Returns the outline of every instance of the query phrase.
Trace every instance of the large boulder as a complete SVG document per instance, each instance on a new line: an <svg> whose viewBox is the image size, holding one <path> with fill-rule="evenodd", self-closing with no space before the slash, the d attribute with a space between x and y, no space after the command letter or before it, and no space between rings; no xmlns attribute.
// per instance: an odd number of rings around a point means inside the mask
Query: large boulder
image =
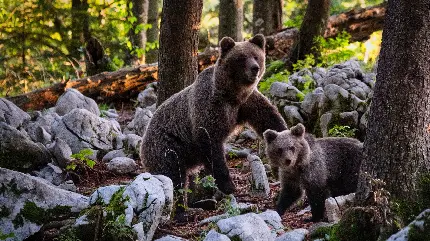
<svg viewBox="0 0 430 241"><path fill-rule="evenodd" d="M56 138L59 138L65 141L70 147L73 153L76 153L83 149L90 148L90 149L108 151L113 150L113 140L122 133L111 123L111 122L92 113L85 109L74 109L59 120L55 121L52 126L52 130Z"/></svg>
<svg viewBox="0 0 430 241"><path fill-rule="evenodd" d="M85 109L94 114L97 116L100 116L100 112L99 108L97 104L93 99L86 97L77 90L72 88L69 88L60 96L56 104L55 109L57 113L61 116L65 115L72 111L72 110L77 108L81 109Z"/></svg>
<svg viewBox="0 0 430 241"><path fill-rule="evenodd" d="M72 215L75 215L84 209L88 206L88 198L79 194L57 188L45 180L40 178L2 168L0 168L0 208L2 215L0 215L0 233L5 234L13 234L15 238L7 238L6 241L19 240L23 240L40 230L43 225L49 222Z"/></svg>
<svg viewBox="0 0 430 241"><path fill-rule="evenodd" d="M261 217L254 213L250 213L232 217L218 221L217 224L221 233L226 234L230 239L235 238L235 240L250 241L258 241L263 240L270 241L274 240L274 239L269 228Z"/></svg>
<svg viewBox="0 0 430 241"><path fill-rule="evenodd" d="M11 126L15 128L18 128L22 126L26 121L30 120L30 115L29 115L14 104L6 99L2 98L0 98L0 122L4 122Z"/></svg>
<svg viewBox="0 0 430 241"><path fill-rule="evenodd" d="M49 152L46 147L39 143L35 143L26 135L19 131L15 128L9 125L4 122L0 122L0 134L1 138L0 145L0 167L6 168L19 171L28 172L33 170L51 161L51 156Z"/></svg>

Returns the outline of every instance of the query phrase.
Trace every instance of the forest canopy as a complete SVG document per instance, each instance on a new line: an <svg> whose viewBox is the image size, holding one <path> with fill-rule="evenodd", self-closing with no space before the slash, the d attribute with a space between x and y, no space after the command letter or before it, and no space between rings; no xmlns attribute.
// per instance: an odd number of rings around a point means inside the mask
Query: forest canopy
<svg viewBox="0 0 430 241"><path fill-rule="evenodd" d="M96 38L103 47L104 53L110 63L108 71L116 70L127 66L136 65L136 61L131 61L132 56L142 58L151 50L158 49L158 39L146 41L144 47L140 47L133 43L131 33L137 34L155 28L158 32L158 27L150 23L138 24L133 8L134 1L129 0L0 0L0 96L11 96L24 93L63 81L85 77L90 75L85 63L85 43L91 38ZM204 0L199 37L199 50L203 51L206 46L216 46L218 42L218 16L219 0ZM379 50L380 33L371 38L370 42L349 44L347 36L337 41L327 42L328 52L335 48L342 47L348 57L356 57L362 60L375 57L374 49ZM300 27L306 9L307 1L292 0L285 0L282 7L283 21L283 28L290 27ZM361 8L380 4L382 0L351 0L345 1L333 0L330 9L330 15L337 14L355 8ZM253 1L245 0L243 8L243 38L249 38L252 34ZM162 5L159 0L156 11L156 24L160 22L161 9Z"/></svg>

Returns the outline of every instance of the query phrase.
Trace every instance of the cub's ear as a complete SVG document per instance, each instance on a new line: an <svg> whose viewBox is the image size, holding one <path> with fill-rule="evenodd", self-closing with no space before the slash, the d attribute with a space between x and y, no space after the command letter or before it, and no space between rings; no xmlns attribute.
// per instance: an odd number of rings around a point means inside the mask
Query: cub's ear
<svg viewBox="0 0 430 241"><path fill-rule="evenodd" d="M248 41L256 45L262 49L264 50L265 49L266 41L264 35L260 34L258 34L256 35Z"/></svg>
<svg viewBox="0 0 430 241"><path fill-rule="evenodd" d="M265 140L267 144L269 144L275 140L278 135L278 133L276 131L268 129L269 130L266 130L263 134L264 140Z"/></svg>
<svg viewBox="0 0 430 241"><path fill-rule="evenodd" d="M303 124L300 123L290 129L291 133L296 136L304 136L305 130L305 128Z"/></svg>
<svg viewBox="0 0 430 241"><path fill-rule="evenodd" d="M224 57L228 52L230 50L235 46L235 43L233 39L229 37L223 37L220 42L219 44L221 49L220 52L221 57Z"/></svg>

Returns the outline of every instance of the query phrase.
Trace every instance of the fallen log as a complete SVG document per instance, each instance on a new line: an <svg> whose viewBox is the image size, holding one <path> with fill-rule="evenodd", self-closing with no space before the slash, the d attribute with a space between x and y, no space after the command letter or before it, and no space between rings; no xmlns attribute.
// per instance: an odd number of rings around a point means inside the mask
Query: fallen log
<svg viewBox="0 0 430 241"><path fill-rule="evenodd" d="M133 99L151 82L157 81L158 76L157 74L158 68L156 64L144 65L132 68L126 68L112 72L106 72L80 79L58 83L46 88L36 90L32 92L12 97L8 97L8 99L24 110L39 110L54 106L59 96L68 88L75 88L85 95L94 99L99 102L104 102L123 101L128 102ZM326 38L333 37L342 31L346 31L351 34L351 40L365 40L374 32L382 29L385 12L385 4L362 9L352 10L338 15L330 16L325 35ZM276 34L267 37L267 56L271 59L280 59L288 55L297 39L299 31L295 28L287 28ZM208 49L204 52L199 54L198 61L200 71L214 63L218 57L218 50L214 49Z"/></svg>

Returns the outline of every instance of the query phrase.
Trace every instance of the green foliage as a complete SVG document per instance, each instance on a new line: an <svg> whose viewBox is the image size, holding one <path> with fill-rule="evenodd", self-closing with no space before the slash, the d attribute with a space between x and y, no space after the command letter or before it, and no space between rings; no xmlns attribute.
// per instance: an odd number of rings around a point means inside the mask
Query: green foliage
<svg viewBox="0 0 430 241"><path fill-rule="evenodd" d="M339 226L338 224L333 224L335 225L320 227L314 231L310 237L312 240L315 239L321 239L325 241L340 241L340 240L337 236L337 230Z"/></svg>
<svg viewBox="0 0 430 241"><path fill-rule="evenodd" d="M293 65L293 71L295 72L305 68L309 69L316 65L316 61L313 55L311 54L308 55L307 54L304 60L299 60L294 64Z"/></svg>
<svg viewBox="0 0 430 241"><path fill-rule="evenodd" d="M263 78L259 83L258 87L259 91L263 93L267 93L274 82L288 82L288 78L290 74L286 69L285 71L285 64L282 60L278 60L272 62L267 65L266 69L266 73Z"/></svg>
<svg viewBox="0 0 430 241"><path fill-rule="evenodd" d="M0 231L0 240L5 240L9 238L14 238L16 237L14 233L10 232L12 233L7 234L3 234L1 230Z"/></svg>
<svg viewBox="0 0 430 241"><path fill-rule="evenodd" d="M231 196L227 196L227 197L223 199L220 203L219 207L218 208L219 210L223 210L229 217L241 215L241 211L237 206L233 206L232 203L232 198Z"/></svg>
<svg viewBox="0 0 430 241"><path fill-rule="evenodd" d="M358 129L352 128L349 126L343 126L335 125L328 131L328 135L332 137L354 137L357 130Z"/></svg>
<svg viewBox="0 0 430 241"><path fill-rule="evenodd" d="M82 241L78 236L75 229L73 228L68 228L56 238L53 240L58 241Z"/></svg>
<svg viewBox="0 0 430 241"><path fill-rule="evenodd" d="M24 223L24 219L36 224L40 225L54 219L59 216L66 215L70 213L71 207L67 206L57 206L51 209L45 209L37 206L34 202L26 201L23 207L12 222L15 228L21 227Z"/></svg>
<svg viewBox="0 0 430 241"><path fill-rule="evenodd" d="M396 199L391 202L391 206L394 214L400 218L399 222L400 222L399 226L401 227L413 221L417 215L430 206L430 172L425 172L419 176L417 183L417 198L412 202L408 200L402 200Z"/></svg>
<svg viewBox="0 0 430 241"><path fill-rule="evenodd" d="M96 163L96 162L88 158L89 156L93 155L93 151L90 149L83 149L76 153L71 155L72 160L70 164L66 166L66 170L75 170L78 165L85 166L86 166L92 169Z"/></svg>
<svg viewBox="0 0 430 241"><path fill-rule="evenodd" d="M203 188L208 189L213 189L217 188L217 186L215 182L215 178L211 175L206 176L203 178L201 180L197 174L194 180L194 183L197 185L201 185Z"/></svg>

